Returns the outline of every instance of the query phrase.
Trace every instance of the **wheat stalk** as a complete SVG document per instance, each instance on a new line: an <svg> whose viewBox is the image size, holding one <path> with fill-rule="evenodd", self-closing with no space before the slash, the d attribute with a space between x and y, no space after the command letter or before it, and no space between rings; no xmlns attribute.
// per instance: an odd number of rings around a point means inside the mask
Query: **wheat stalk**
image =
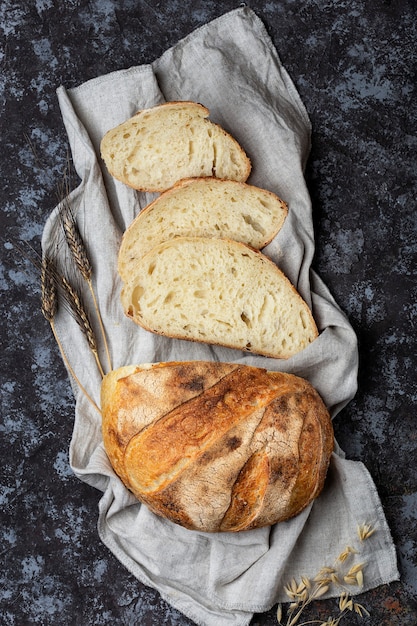
<svg viewBox="0 0 417 626"><path fill-rule="evenodd" d="M109 368L112 369L111 359L105 330L92 282L92 266L82 237L68 200L65 197L59 206L59 212L63 230L67 244L73 259L83 278L87 283L93 302L94 309L98 320L107 358Z"/></svg>
<svg viewBox="0 0 417 626"><path fill-rule="evenodd" d="M68 369L83 393L95 409L101 414L100 409L77 377L73 369L68 360L55 328L55 318L58 308L57 275L52 259L46 255L42 258L41 267L41 306L42 314L49 323L53 334L58 346L65 364Z"/></svg>
<svg viewBox="0 0 417 626"><path fill-rule="evenodd" d="M85 337L89 347L95 358L99 370L102 377L105 375L102 367L98 353L98 348L94 332L89 318L83 303L81 295L69 282L65 276L59 276L59 283L62 291L64 302L68 307L78 325Z"/></svg>

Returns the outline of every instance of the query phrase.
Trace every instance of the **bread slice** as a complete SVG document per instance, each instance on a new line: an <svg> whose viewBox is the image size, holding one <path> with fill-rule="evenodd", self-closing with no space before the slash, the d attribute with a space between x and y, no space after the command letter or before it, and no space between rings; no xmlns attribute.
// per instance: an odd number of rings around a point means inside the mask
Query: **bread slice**
<svg viewBox="0 0 417 626"><path fill-rule="evenodd" d="M288 213L287 205L273 193L255 186L240 182L209 177L183 180L161 195L138 214L124 234L118 257L118 272L125 281L134 269L135 260L145 255L154 246L172 238L185 236L230 238L247 244L256 249L260 249L267 245L280 230Z"/></svg>
<svg viewBox="0 0 417 626"><path fill-rule="evenodd" d="M150 331L171 337L221 345L277 358L288 358L305 348L319 335L310 309L287 278L271 260L261 253L240 242L232 240L209 238L182 238L171 240L158 245L136 262L134 270L122 289L121 298L124 311L133 321Z"/></svg>
<svg viewBox="0 0 417 626"><path fill-rule="evenodd" d="M229 531L236 532L278 523L295 516L319 495L323 487L334 443L332 423L328 411L319 395L309 382L297 376L239 364L201 361L189 361L123 367L111 372L102 380L101 397L103 442L112 466L128 489L155 513L187 528L207 532Z"/></svg>
<svg viewBox="0 0 417 626"><path fill-rule="evenodd" d="M110 173L117 179L138 190L159 192L172 187L178 180L191 177L212 176L246 182L251 169L250 160L236 140L220 126L208 120L209 110L201 104L189 101L182 102L170 102L140 111L134 116L106 133L101 142L101 155Z"/></svg>

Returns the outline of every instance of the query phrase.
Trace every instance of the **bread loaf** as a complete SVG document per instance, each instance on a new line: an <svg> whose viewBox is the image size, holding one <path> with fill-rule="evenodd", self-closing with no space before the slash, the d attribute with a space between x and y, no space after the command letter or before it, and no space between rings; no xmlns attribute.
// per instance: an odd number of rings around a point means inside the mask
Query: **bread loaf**
<svg viewBox="0 0 417 626"><path fill-rule="evenodd" d="M239 242L231 240L208 238L177 238L158 245L136 262L130 276L122 288L121 297L122 305L126 315L146 329L159 334L177 338L222 345L276 358L288 358L305 348L317 337L318 333L311 311L290 282L274 263L263 254Z"/></svg>
<svg viewBox="0 0 417 626"><path fill-rule="evenodd" d="M104 447L115 471L129 490L155 513L189 529L208 532L245 530L277 523L295 516L318 496L323 487L333 447L333 430L329 414L319 395L307 381L296 376L238 364L195 361L123 367L110 373L103 379L101 395Z"/></svg>
<svg viewBox="0 0 417 626"><path fill-rule="evenodd" d="M163 193L153 202L140 212L124 234L118 257L118 272L125 281L134 269L135 260L142 257L155 245L178 236L219 237L235 239L259 250L269 243L282 227L288 211L286 204L274 194L258 187L235 181L206 177L180 181L171 189Z"/></svg>
<svg viewBox="0 0 417 626"><path fill-rule="evenodd" d="M185 102L171 102L140 111L134 116L106 133L101 142L101 154L109 172L117 179L136 189L146 191L163 191L173 186L178 180L191 177L213 176L245 182L251 170L250 160L236 140L222 128L208 119L209 110L201 104L187 101Z"/></svg>

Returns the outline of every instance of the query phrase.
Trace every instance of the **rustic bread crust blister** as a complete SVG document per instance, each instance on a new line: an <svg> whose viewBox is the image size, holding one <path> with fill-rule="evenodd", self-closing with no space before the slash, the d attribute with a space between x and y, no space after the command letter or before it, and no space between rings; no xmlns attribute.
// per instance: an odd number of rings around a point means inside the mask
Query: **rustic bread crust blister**
<svg viewBox="0 0 417 626"><path fill-rule="evenodd" d="M206 532L239 531L273 524L294 517L316 498L322 489L333 448L333 430L329 414L319 395L307 381L296 376L237 364L194 361L165 363L142 366L128 366L112 372L103 379L102 390L103 438L106 450L114 469L128 489L155 513L187 528Z"/></svg>

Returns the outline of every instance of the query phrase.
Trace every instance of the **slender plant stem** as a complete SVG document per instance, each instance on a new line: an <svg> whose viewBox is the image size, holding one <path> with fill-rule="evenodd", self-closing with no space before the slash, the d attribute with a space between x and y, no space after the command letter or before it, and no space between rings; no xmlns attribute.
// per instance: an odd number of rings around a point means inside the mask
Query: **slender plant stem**
<svg viewBox="0 0 417 626"><path fill-rule="evenodd" d="M93 329L89 318L82 302L81 295L69 282L65 277L61 276L61 284L64 300L72 312L74 318L83 332L87 340L90 349L94 356L101 375L103 378L105 374L99 357L97 344Z"/></svg>
<svg viewBox="0 0 417 626"><path fill-rule="evenodd" d="M102 378L104 378L105 374L105 373L102 367L99 356L97 350L93 349L92 349L93 354L95 358L99 371Z"/></svg>
<svg viewBox="0 0 417 626"><path fill-rule="evenodd" d="M41 309L45 318L50 324L52 331L61 353L63 360L79 386L88 399L100 413L99 409L79 380L70 364L57 334L55 326L55 316L58 309L58 285L60 285L64 293L64 300L87 340L89 347L95 358L101 376L104 377L104 373L98 355L96 341L88 317L84 311L80 297L65 278L57 273L53 260L50 256L45 255L40 262L41 280Z"/></svg>
<svg viewBox="0 0 417 626"><path fill-rule="evenodd" d="M100 409L82 384L78 378L69 362L59 338L56 331L55 325L53 320L50 320L51 329L57 344L60 350L64 363L83 393L87 399L101 416L101 411Z"/></svg>
<svg viewBox="0 0 417 626"><path fill-rule="evenodd" d="M97 317L106 353L109 368L112 369L112 366L108 344L103 322L97 302L92 281L92 276L93 270L84 241L71 208L68 198L64 198L60 206L59 212L62 226L66 241L74 262L88 286L92 297L95 313Z"/></svg>
<svg viewBox="0 0 417 626"><path fill-rule="evenodd" d="M111 372L112 369L112 365L109 348L107 340L104 326L98 305L92 283L91 279L89 279L88 284L91 294L95 310L100 327L100 329L102 336L105 348L108 364Z"/></svg>

